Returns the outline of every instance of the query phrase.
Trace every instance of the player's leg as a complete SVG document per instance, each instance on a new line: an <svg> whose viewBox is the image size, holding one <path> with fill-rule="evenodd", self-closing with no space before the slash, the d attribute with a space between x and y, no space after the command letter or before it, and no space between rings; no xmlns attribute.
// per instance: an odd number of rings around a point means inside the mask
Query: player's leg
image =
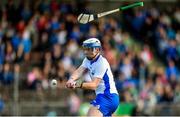
<svg viewBox="0 0 180 117"><path fill-rule="evenodd" d="M91 106L88 112L87 116L101 116L102 117L103 115L97 107Z"/></svg>

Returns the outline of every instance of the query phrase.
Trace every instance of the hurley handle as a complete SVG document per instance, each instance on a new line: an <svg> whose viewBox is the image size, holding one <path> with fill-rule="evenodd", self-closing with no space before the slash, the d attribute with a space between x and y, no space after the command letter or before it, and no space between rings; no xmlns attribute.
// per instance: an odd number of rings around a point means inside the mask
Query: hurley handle
<svg viewBox="0 0 180 117"><path fill-rule="evenodd" d="M125 6L119 8L120 12L121 11L131 8L139 6L143 6L143 2L139 2Z"/></svg>

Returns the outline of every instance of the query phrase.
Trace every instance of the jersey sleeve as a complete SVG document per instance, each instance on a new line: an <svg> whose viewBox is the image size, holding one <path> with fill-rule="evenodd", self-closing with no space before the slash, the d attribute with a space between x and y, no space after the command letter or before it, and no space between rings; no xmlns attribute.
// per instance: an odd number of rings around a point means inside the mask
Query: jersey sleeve
<svg viewBox="0 0 180 117"><path fill-rule="evenodd" d="M81 66L85 68L88 68L88 61L85 57L81 65Z"/></svg>
<svg viewBox="0 0 180 117"><path fill-rule="evenodd" d="M94 70L94 74L93 77L101 78L102 79L105 74L106 73L108 69L108 64L107 66L106 62L101 61L96 67Z"/></svg>

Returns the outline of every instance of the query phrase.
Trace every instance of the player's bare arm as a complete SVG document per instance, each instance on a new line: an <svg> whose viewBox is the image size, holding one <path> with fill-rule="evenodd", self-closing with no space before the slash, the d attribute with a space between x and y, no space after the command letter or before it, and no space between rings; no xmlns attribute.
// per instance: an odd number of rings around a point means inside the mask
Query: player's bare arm
<svg viewBox="0 0 180 117"><path fill-rule="evenodd" d="M85 68L81 66L79 67L78 68L78 69L74 71L70 78L75 81L75 80L79 79L82 74L85 70L87 68Z"/></svg>
<svg viewBox="0 0 180 117"><path fill-rule="evenodd" d="M99 84L101 80L101 78L93 78L95 79L90 82L77 82L75 87L78 88L86 89L95 90ZM78 85L78 83L79 83L79 84Z"/></svg>
<svg viewBox="0 0 180 117"><path fill-rule="evenodd" d="M68 81L67 80L66 87L68 88L72 88L75 82L74 81L80 78L80 77L85 70L87 68L85 68L81 66L77 68L73 73Z"/></svg>

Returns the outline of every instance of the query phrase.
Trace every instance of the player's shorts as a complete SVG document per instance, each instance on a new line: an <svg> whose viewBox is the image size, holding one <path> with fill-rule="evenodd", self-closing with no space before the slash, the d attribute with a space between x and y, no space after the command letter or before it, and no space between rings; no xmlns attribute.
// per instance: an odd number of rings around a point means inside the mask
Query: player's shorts
<svg viewBox="0 0 180 117"><path fill-rule="evenodd" d="M99 94L97 95L95 100L91 101L90 105L91 104L99 109L103 115L104 116L111 116L116 110L119 104L119 95L114 93L112 94Z"/></svg>

